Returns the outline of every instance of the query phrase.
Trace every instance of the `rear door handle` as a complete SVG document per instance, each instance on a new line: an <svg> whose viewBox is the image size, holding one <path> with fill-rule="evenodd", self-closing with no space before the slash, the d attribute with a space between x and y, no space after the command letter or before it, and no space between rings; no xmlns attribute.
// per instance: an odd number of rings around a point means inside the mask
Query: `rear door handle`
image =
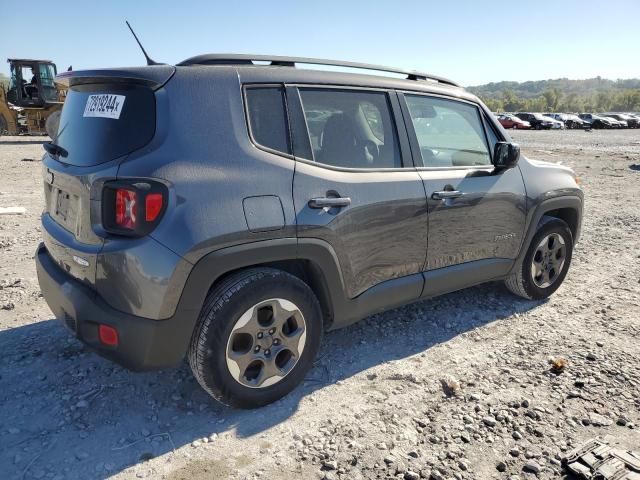
<svg viewBox="0 0 640 480"><path fill-rule="evenodd" d="M437 200L441 200L457 198L463 196L463 192L456 190L446 190L442 191L437 191L432 193L432 199Z"/></svg>
<svg viewBox="0 0 640 480"><path fill-rule="evenodd" d="M351 197L322 197L320 198L314 198L309 200L308 204L310 208L319 209L327 207L345 207L351 204Z"/></svg>

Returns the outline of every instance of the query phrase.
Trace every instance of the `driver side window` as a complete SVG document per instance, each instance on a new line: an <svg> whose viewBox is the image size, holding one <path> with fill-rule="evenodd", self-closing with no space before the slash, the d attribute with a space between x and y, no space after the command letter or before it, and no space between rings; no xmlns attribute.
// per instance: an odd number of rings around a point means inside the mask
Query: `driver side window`
<svg viewBox="0 0 640 480"><path fill-rule="evenodd" d="M405 95L406 101L419 145L424 167L449 167L482 166L491 165L491 156L488 146L482 119L477 107L467 103L434 97L415 95Z"/></svg>

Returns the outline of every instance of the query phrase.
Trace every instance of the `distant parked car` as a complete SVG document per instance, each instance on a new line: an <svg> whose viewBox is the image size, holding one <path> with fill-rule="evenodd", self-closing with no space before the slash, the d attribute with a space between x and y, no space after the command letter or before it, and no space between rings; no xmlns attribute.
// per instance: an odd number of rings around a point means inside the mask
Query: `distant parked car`
<svg viewBox="0 0 640 480"><path fill-rule="evenodd" d="M591 126L587 122L581 119L578 115L574 114L565 114L567 118L565 121L565 127L571 129L580 128L580 129Z"/></svg>
<svg viewBox="0 0 640 480"><path fill-rule="evenodd" d="M604 116L616 119L616 120L625 122L629 128L640 128L640 118L628 114L614 113L605 113Z"/></svg>
<svg viewBox="0 0 640 480"><path fill-rule="evenodd" d="M498 115L498 120L501 125L505 128L522 129L531 129L531 124L527 121L525 121L512 114L504 114L499 116Z"/></svg>
<svg viewBox="0 0 640 480"><path fill-rule="evenodd" d="M556 120L544 116L540 113L536 113L520 112L515 115L522 120L526 121L532 126L530 127L537 130L544 129L550 129L554 127L554 123L559 124Z"/></svg>
<svg viewBox="0 0 640 480"><path fill-rule="evenodd" d="M610 121L614 129L615 128L628 128L628 125L626 121L622 121L615 118L611 116L609 116L605 114L601 114L600 116Z"/></svg>
<svg viewBox="0 0 640 480"><path fill-rule="evenodd" d="M586 126L586 122L581 119L576 115L572 114L558 113L545 113L544 115L548 117L552 118L563 123L567 129L583 128Z"/></svg>
<svg viewBox="0 0 640 480"><path fill-rule="evenodd" d="M613 124L611 120L605 118L594 114L588 113L583 113L578 115L581 119L588 123L592 128L597 129L612 128Z"/></svg>

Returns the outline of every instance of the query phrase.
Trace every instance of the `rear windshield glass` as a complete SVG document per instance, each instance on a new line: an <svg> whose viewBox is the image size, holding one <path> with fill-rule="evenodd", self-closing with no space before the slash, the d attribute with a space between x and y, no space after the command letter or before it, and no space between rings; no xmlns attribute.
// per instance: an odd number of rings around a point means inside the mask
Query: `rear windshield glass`
<svg viewBox="0 0 640 480"><path fill-rule="evenodd" d="M57 137L54 143L66 150L66 156L60 154L59 161L78 166L90 166L100 164L118 158L141 148L151 140L155 131L155 102L154 93L147 87L135 85L82 85L71 88L67 95L62 112Z"/></svg>

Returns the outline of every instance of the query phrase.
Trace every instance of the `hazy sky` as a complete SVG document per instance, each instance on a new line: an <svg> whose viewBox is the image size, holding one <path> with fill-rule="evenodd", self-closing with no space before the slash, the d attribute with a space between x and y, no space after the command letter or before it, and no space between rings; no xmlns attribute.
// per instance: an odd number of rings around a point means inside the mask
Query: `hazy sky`
<svg viewBox="0 0 640 480"><path fill-rule="evenodd" d="M10 0L2 0L3 6L0 18L0 72L8 73L7 57L51 58L62 71L72 64L75 69L99 67L140 65L145 61L124 23L125 18L131 22L149 53L156 61L175 63L199 53L254 53L331 58L389 65L424 71L451 78L467 86L502 80L522 81L564 77L577 79L598 76L614 79L640 77L640 0L516 1L391 1L387 2L342 0L304 1L170 1L114 0L95 3L87 0L14 2L15 9L6 8Z"/></svg>

